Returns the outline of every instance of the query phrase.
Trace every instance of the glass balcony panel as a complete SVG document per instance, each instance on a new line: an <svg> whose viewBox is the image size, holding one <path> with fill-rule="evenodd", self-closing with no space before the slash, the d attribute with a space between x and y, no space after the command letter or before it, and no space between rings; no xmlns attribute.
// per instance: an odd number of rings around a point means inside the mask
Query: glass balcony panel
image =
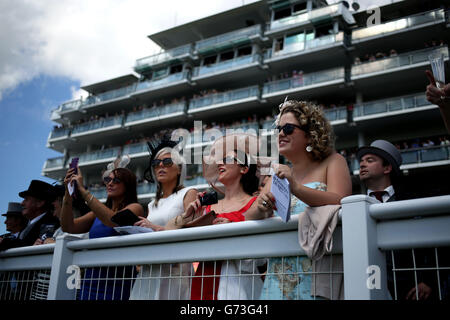
<svg viewBox="0 0 450 320"><path fill-rule="evenodd" d="M415 102L417 107L422 106L428 105L431 104L426 98L427 97L423 94L415 96Z"/></svg>
<svg viewBox="0 0 450 320"><path fill-rule="evenodd" d="M207 96L190 100L189 109L194 109L217 104L233 101L244 99L254 96L257 96L258 92L258 86L251 86L253 87L244 88L230 91L222 93L207 95Z"/></svg>
<svg viewBox="0 0 450 320"><path fill-rule="evenodd" d="M113 90L103 93L97 95L93 95L86 98L87 99L82 102L83 107L94 104L106 101L123 97L134 92L136 88L136 84L132 84L132 85L125 87Z"/></svg>
<svg viewBox="0 0 450 320"><path fill-rule="evenodd" d="M55 158L47 159L46 163L45 164L45 169L55 168L62 167L63 167L64 163L64 157L59 157Z"/></svg>
<svg viewBox="0 0 450 320"><path fill-rule="evenodd" d="M443 10L437 10L412 16L378 25L374 26L353 31L352 36L353 40L357 40L379 35L383 35L389 33L405 29L435 21L444 20L445 16Z"/></svg>
<svg viewBox="0 0 450 320"><path fill-rule="evenodd" d="M106 187L91 187L93 188L89 188L89 190L94 197L98 199L107 199L107 194Z"/></svg>
<svg viewBox="0 0 450 320"><path fill-rule="evenodd" d="M141 142L135 144L125 145L123 149L123 154L130 154L128 155L138 154L144 152L148 152L148 147L146 143Z"/></svg>
<svg viewBox="0 0 450 320"><path fill-rule="evenodd" d="M170 75L162 79L145 81L138 83L136 91L147 89L164 85L174 82L183 81L181 80L187 79L187 74L188 74L185 70L184 72L176 73Z"/></svg>
<svg viewBox="0 0 450 320"><path fill-rule="evenodd" d="M110 117L103 119L98 120L96 121L92 121L82 124L74 126L72 130L72 134L76 134L90 131L109 127L122 124L123 116L118 116L116 117Z"/></svg>
<svg viewBox="0 0 450 320"><path fill-rule="evenodd" d="M424 162L438 161L442 160L446 160L450 157L448 157L448 152L446 147L435 147L431 148L420 150L421 161Z"/></svg>
<svg viewBox="0 0 450 320"><path fill-rule="evenodd" d="M246 40L251 36L261 33L261 25L255 25L250 27L231 32L214 37L198 41L196 44L196 50L201 52L213 47L223 46L229 43L235 43Z"/></svg>
<svg viewBox="0 0 450 320"><path fill-rule="evenodd" d="M67 102L62 104L61 107L61 111L75 110L79 108L82 104L82 100L80 99L81 100L76 100Z"/></svg>
<svg viewBox="0 0 450 320"><path fill-rule="evenodd" d="M156 185L152 183L139 183L137 187L137 191L138 195L156 193Z"/></svg>
<svg viewBox="0 0 450 320"><path fill-rule="evenodd" d="M402 159L402 164L407 164L418 163L419 156L419 152L417 151L403 151L402 153L401 151Z"/></svg>
<svg viewBox="0 0 450 320"><path fill-rule="evenodd" d="M406 109L415 108L415 104L414 97L408 96L409 97L405 97L403 98L404 108Z"/></svg>
<svg viewBox="0 0 450 320"><path fill-rule="evenodd" d="M388 111L386 102L373 102L375 103L370 103L365 105L364 108L364 115L368 115L386 112Z"/></svg>
<svg viewBox="0 0 450 320"><path fill-rule="evenodd" d="M50 139L54 139L66 136L68 136L70 129L68 128L57 128L53 130L50 136Z"/></svg>
<svg viewBox="0 0 450 320"><path fill-rule="evenodd" d="M184 55L190 54L191 50L191 44L188 44L166 51L153 55L136 60L136 68L139 69L173 60Z"/></svg>
<svg viewBox="0 0 450 320"><path fill-rule="evenodd" d="M79 158L79 162L80 164L92 161L102 160L117 157L120 151L120 147L114 147L116 148L112 148L103 150L99 150L82 154L78 156Z"/></svg>
<svg viewBox="0 0 450 320"><path fill-rule="evenodd" d="M209 74L217 73L225 70L229 70L237 67L246 65L256 61L259 55L251 55L239 57L234 59L205 66L196 67L194 70L194 76L199 76Z"/></svg>

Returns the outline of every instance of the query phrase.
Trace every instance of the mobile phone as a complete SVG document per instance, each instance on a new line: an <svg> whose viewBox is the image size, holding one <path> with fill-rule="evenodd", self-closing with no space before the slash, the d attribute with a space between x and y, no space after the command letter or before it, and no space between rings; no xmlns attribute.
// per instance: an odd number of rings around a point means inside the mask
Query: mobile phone
<svg viewBox="0 0 450 320"><path fill-rule="evenodd" d="M202 206L206 205L210 205L218 203L218 197L217 192L213 191L205 194L200 198L200 202Z"/></svg>
<svg viewBox="0 0 450 320"><path fill-rule="evenodd" d="M120 226L131 226L133 225L140 220L131 210L127 209L117 213L113 216L111 217L111 221L119 225Z"/></svg>
<svg viewBox="0 0 450 320"><path fill-rule="evenodd" d="M69 166L69 168L73 168L75 169L74 174L77 174L77 167L79 159L78 157L74 157L73 159L72 157L72 160Z"/></svg>

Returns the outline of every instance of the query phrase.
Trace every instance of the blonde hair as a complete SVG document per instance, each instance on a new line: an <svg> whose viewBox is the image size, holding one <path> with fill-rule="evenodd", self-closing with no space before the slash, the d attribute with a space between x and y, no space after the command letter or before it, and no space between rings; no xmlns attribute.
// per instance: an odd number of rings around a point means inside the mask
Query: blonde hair
<svg viewBox="0 0 450 320"><path fill-rule="evenodd" d="M334 142L335 136L331 124L325 116L322 108L310 102L306 101L288 100L280 105L280 112L275 122L277 126L282 115L289 112L295 115L296 118L300 125L305 128L306 135L310 140L310 145L312 148L311 155L314 160L320 161L328 157L334 151Z"/></svg>

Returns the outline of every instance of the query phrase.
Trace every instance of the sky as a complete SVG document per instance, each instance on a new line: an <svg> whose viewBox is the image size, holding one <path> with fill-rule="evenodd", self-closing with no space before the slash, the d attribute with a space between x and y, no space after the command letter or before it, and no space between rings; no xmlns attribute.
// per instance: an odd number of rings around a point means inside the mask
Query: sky
<svg viewBox="0 0 450 320"><path fill-rule="evenodd" d="M50 183L55 182L40 175L46 159L61 155L46 147L47 138L55 124L50 119L50 112L62 103L87 94L79 87L131 73L136 59L148 56L161 50L146 36L160 31L249 3L256 0L170 0L166 1L152 0L39 0L0 0L0 198L0 213L6 213L9 202L20 202L19 192L26 190L33 179L39 179ZM0 216L0 235L5 233L4 217ZM375 2L366 0L367 4Z"/></svg>

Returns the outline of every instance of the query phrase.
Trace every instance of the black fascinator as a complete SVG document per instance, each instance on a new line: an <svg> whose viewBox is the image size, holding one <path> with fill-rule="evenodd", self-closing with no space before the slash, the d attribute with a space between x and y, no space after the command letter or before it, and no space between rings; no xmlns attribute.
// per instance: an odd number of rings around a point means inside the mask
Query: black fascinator
<svg viewBox="0 0 450 320"><path fill-rule="evenodd" d="M150 158L149 159L149 164L148 168L144 171L144 177L148 182L153 183L155 182L152 174L151 167L152 162L160 150L164 149L164 148L168 147L173 149L177 145L179 141L177 141L171 140L169 135L164 135L161 141L160 142L154 141L147 141L147 144Z"/></svg>

